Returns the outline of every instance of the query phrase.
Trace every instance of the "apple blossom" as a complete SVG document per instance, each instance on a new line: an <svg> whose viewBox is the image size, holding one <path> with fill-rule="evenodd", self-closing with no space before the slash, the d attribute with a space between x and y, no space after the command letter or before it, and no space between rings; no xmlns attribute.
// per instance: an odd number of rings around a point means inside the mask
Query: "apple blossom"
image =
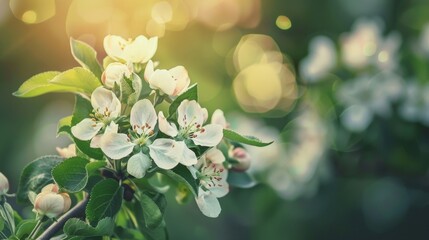
<svg viewBox="0 0 429 240"><path fill-rule="evenodd" d="M59 189L57 185L53 184L48 184L50 185L45 186L41 191L36 197L34 201L34 211L41 215L46 216L49 218L56 218L70 209L71 203L71 199L67 193L59 193Z"/></svg>
<svg viewBox="0 0 429 240"><path fill-rule="evenodd" d="M227 122L223 111L219 109L217 109L213 112L211 120L212 125L213 124L217 124L223 127L224 129L229 128L229 123Z"/></svg>
<svg viewBox="0 0 429 240"><path fill-rule="evenodd" d="M155 90L160 90L161 92L170 96L177 96L186 91L190 83L190 79L188 75L187 70L182 66L177 66L168 70L164 69L158 69L154 70L154 63L150 60L147 65L145 70L144 75L145 80L149 83L150 87Z"/></svg>
<svg viewBox="0 0 429 240"><path fill-rule="evenodd" d="M233 169L237 171L245 171L249 169L251 164L251 158L249 154L245 149L240 147L236 147L236 148L231 149L229 153L230 158L232 158L237 161L237 163L233 165Z"/></svg>
<svg viewBox="0 0 429 240"><path fill-rule="evenodd" d="M115 83L119 85L121 84L120 81L125 77L130 78L132 74L132 69L130 69L130 67L125 64L114 62L115 63L110 63L106 68L102 75L101 79L103 83L106 87L111 89L114 87Z"/></svg>
<svg viewBox="0 0 429 240"><path fill-rule="evenodd" d="M5 195L9 190L9 182L5 175L4 174L0 172L0 196Z"/></svg>
<svg viewBox="0 0 429 240"><path fill-rule="evenodd" d="M203 125L205 121L205 112L203 108L194 100L191 101L187 100L182 101L177 110L178 115L178 119L179 131L174 123L169 123L161 111L158 116L159 119L159 125L160 131L172 137L175 137L179 139L189 139L193 141L196 145L203 146L211 147L215 146L219 144L223 137L223 127L217 124L208 124L204 126Z"/></svg>
<svg viewBox="0 0 429 240"><path fill-rule="evenodd" d="M109 35L104 38L104 48L109 57L115 60L119 61L123 61L127 63L145 63L151 59L154 55L157 49L158 39L157 37L153 37L149 39L142 35L139 36L133 40L126 40L119 36L113 35Z"/></svg>
<svg viewBox="0 0 429 240"><path fill-rule="evenodd" d="M97 87L99 88L95 89L91 96L91 102L93 109L93 114L90 115L90 118L86 118L71 128L72 134L77 138L81 140L87 141L93 139L100 130L120 115L121 109L121 104L119 100L113 92L102 87Z"/></svg>
<svg viewBox="0 0 429 240"><path fill-rule="evenodd" d="M201 156L196 165L189 168L194 178L199 179L198 195L196 199L197 204L203 214L209 217L215 218L220 214L221 208L218 199L226 195L229 191L229 185L227 181L228 171L223 165L225 158L222 152L216 148L210 148L205 154Z"/></svg>

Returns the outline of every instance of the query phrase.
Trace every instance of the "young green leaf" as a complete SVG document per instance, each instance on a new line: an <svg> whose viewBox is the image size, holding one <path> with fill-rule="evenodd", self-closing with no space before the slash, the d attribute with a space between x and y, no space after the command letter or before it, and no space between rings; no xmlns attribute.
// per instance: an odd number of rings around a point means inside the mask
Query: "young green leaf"
<svg viewBox="0 0 429 240"><path fill-rule="evenodd" d="M227 182L232 186L240 188L250 188L254 187L257 183L252 176L245 172L240 172L230 171L228 174Z"/></svg>
<svg viewBox="0 0 429 240"><path fill-rule="evenodd" d="M100 65L97 59L97 54L95 50L89 45L81 41L70 38L70 43L72 54L75 59L80 65L89 70L98 78L100 79L101 78L102 70Z"/></svg>
<svg viewBox="0 0 429 240"><path fill-rule="evenodd" d="M17 201L24 203L29 203L28 195L29 191L33 191L37 193L45 186L54 182L51 173L53 168L57 165L63 161L63 158L56 156L43 156L33 161L26 166L23 171L21 175L17 193Z"/></svg>
<svg viewBox="0 0 429 240"><path fill-rule="evenodd" d="M121 207L122 203L123 193L123 189L118 182L112 179L105 179L95 185L92 190L90 195L90 199L86 208L86 215L88 219L91 223L97 222L106 217L114 217Z"/></svg>
<svg viewBox="0 0 429 240"><path fill-rule="evenodd" d="M52 84L80 89L79 93L80 92L90 95L97 87L101 86L100 80L90 71L84 68L80 67L76 67L66 71L54 77L50 82Z"/></svg>
<svg viewBox="0 0 429 240"><path fill-rule="evenodd" d="M182 184L187 187L192 194L196 197L197 196L198 188L195 180L189 171L186 167L182 165L179 165L172 170L165 170L161 169L160 172L175 181Z"/></svg>
<svg viewBox="0 0 429 240"><path fill-rule="evenodd" d="M69 192L75 193L80 191L84 189L88 182L89 177L97 170L106 165L104 161L90 162L88 160L78 157L74 157L65 160L54 168L52 172L53 177L56 183L62 188Z"/></svg>
<svg viewBox="0 0 429 240"><path fill-rule="evenodd" d="M69 134L71 130L70 131L71 127L72 116L68 116L59 120L57 128L57 136L58 136L63 133Z"/></svg>
<svg viewBox="0 0 429 240"><path fill-rule="evenodd" d="M159 226L163 220L163 213L155 201L151 199L148 195L144 194L140 194L139 197L139 201L141 206L143 210L143 215L145 222L146 227L150 228L151 229L155 228Z"/></svg>
<svg viewBox="0 0 429 240"><path fill-rule="evenodd" d="M63 228L64 233L69 237L76 236L87 237L106 236L110 236L114 233L113 232L115 225L115 221L111 218L104 218L99 221L96 227L94 227L79 219L75 218L70 218L65 224Z"/></svg>
<svg viewBox="0 0 429 240"><path fill-rule="evenodd" d="M15 235L18 239L26 239L25 237L29 235L36 225L37 221L35 220L30 219L28 220L24 220L19 223L17 227L17 231Z"/></svg>
<svg viewBox="0 0 429 240"><path fill-rule="evenodd" d="M169 108L169 115L171 116L175 114L181 102L186 99L189 100L198 100L198 91L197 84L194 84L188 88L188 90L183 93L176 98L171 104Z"/></svg>
<svg viewBox="0 0 429 240"><path fill-rule="evenodd" d="M263 142L257 138L256 137L248 136L243 136L236 132L232 130L228 129L224 129L223 132L223 134L224 138L229 139L229 140L245 144L260 147L262 147L270 145L273 142Z"/></svg>
<svg viewBox="0 0 429 240"><path fill-rule="evenodd" d="M61 72L52 71L46 72L38 74L32 77L23 83L16 92L13 93L14 96L25 98L33 97L53 92L79 92L81 89L70 86L59 85L50 83L50 81L56 77L61 74Z"/></svg>

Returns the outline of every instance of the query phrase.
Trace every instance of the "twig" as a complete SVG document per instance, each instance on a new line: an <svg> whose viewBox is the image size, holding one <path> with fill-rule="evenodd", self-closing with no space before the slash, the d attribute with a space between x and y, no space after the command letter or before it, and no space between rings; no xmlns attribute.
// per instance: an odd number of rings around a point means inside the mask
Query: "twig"
<svg viewBox="0 0 429 240"><path fill-rule="evenodd" d="M37 239L38 240L48 240L52 237L59 231L61 230L68 219L76 217L80 217L84 216L86 206L89 200L89 196L86 196L85 198L70 210L62 216L54 223L41 234Z"/></svg>

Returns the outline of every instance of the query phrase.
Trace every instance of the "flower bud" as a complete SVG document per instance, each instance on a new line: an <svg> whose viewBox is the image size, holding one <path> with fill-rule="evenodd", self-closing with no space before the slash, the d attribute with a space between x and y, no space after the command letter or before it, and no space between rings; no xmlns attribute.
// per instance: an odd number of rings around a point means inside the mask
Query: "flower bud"
<svg viewBox="0 0 429 240"><path fill-rule="evenodd" d="M0 172L0 195L3 195L7 193L9 189L9 183L7 178Z"/></svg>
<svg viewBox="0 0 429 240"><path fill-rule="evenodd" d="M248 153L244 148L238 147L229 152L230 157L238 161L239 162L233 165L233 169L237 171L245 171L249 169L251 162L251 158Z"/></svg>
<svg viewBox="0 0 429 240"><path fill-rule="evenodd" d="M64 158L68 158L75 157L76 155L76 145L74 144L70 144L68 147L62 148L57 147L56 150L60 156Z"/></svg>
<svg viewBox="0 0 429 240"><path fill-rule="evenodd" d="M59 189L57 185L53 184L49 184L43 188L41 192L36 197L34 203L34 211L41 215L47 216L49 218L56 218L70 209L71 205L71 199L67 193L58 193Z"/></svg>
<svg viewBox="0 0 429 240"><path fill-rule="evenodd" d="M108 65L104 72L103 71L102 77L101 79L104 85L109 88L113 88L115 83L119 85L121 84L120 82L124 76L128 78L130 78L132 71L126 64L123 64L115 62Z"/></svg>

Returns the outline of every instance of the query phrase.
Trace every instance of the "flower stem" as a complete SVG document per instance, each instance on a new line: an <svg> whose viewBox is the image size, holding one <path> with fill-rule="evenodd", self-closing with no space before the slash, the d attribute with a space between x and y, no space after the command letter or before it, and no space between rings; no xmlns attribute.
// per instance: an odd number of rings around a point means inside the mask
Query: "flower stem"
<svg viewBox="0 0 429 240"><path fill-rule="evenodd" d="M35 238L40 230L40 229L45 218L46 217L41 217L37 222L35 226L32 231L28 237L29 240L31 240Z"/></svg>

